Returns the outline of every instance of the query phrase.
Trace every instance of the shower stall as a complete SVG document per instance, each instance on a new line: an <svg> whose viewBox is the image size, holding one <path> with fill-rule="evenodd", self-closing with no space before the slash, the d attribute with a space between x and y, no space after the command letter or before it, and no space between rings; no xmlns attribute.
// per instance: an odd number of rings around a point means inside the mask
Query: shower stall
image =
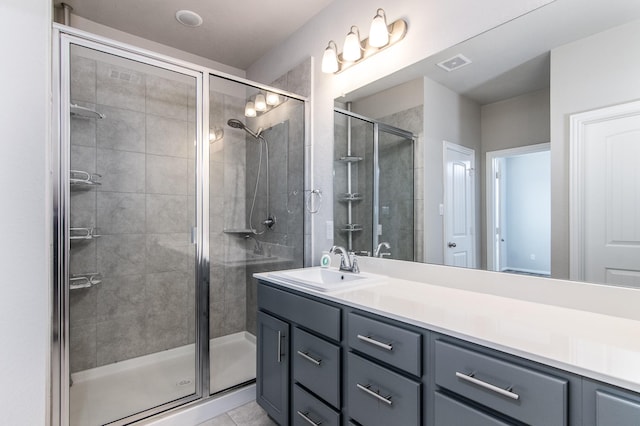
<svg viewBox="0 0 640 426"><path fill-rule="evenodd" d="M304 175L305 101L303 97L75 31L57 26L59 142L55 150L54 229L53 419L56 425L128 424L190 403L208 401L255 381L255 345L256 299L253 273L304 265ZM271 101L254 114L247 113L247 104L264 95Z"/></svg>

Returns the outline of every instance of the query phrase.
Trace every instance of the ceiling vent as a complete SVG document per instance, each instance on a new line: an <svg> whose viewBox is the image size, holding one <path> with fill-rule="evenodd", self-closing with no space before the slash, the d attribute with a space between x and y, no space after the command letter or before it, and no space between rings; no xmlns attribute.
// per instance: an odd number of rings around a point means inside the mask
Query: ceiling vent
<svg viewBox="0 0 640 426"><path fill-rule="evenodd" d="M458 55L443 61L437 64L438 66L447 71L450 72L465 66L471 63L472 61L461 54Z"/></svg>

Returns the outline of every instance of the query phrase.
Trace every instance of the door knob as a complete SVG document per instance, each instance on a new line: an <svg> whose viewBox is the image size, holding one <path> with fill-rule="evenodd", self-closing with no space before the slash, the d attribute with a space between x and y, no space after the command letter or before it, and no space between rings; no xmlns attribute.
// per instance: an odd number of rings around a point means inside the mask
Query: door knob
<svg viewBox="0 0 640 426"><path fill-rule="evenodd" d="M455 248L457 246L456 243L450 242L448 244L449 249L450 248Z"/></svg>

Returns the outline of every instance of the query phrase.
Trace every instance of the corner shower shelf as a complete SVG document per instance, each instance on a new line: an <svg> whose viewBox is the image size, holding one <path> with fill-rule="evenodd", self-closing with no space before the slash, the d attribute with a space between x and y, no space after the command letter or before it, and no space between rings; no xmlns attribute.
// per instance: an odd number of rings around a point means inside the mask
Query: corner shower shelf
<svg viewBox="0 0 640 426"><path fill-rule="evenodd" d="M228 228L230 229L225 229L222 231L226 234L232 234L249 235L256 234L257 231L255 229L247 228Z"/></svg>
<svg viewBox="0 0 640 426"><path fill-rule="evenodd" d="M339 201L345 202L358 201L362 200L363 196L359 193L344 193L340 195Z"/></svg>
<svg viewBox="0 0 640 426"><path fill-rule="evenodd" d="M363 226L360 224L345 224L341 229L341 231L346 232L356 232L361 231L363 230Z"/></svg>
<svg viewBox="0 0 640 426"><path fill-rule="evenodd" d="M74 274L70 276L69 283L69 290L83 289L90 288L101 283L102 281L102 277L100 273L88 273L86 274Z"/></svg>
<svg viewBox="0 0 640 426"><path fill-rule="evenodd" d="M337 161L343 162L346 163L351 163L358 162L363 160L363 157L355 156L342 156L344 157L340 157Z"/></svg>
<svg viewBox="0 0 640 426"><path fill-rule="evenodd" d="M83 118L87 118L104 119L105 115L98 112L90 108L80 106L76 104L70 104L70 115L73 117Z"/></svg>
<svg viewBox="0 0 640 426"><path fill-rule="evenodd" d="M69 182L72 188L76 188L79 189L84 188L88 188L102 185L99 181L102 176L98 174L92 174L85 171L75 170L70 170L70 180Z"/></svg>
<svg viewBox="0 0 640 426"><path fill-rule="evenodd" d="M69 240L73 242L74 241L83 241L92 240L102 236L96 233L96 228L90 227L92 228L69 228L70 233Z"/></svg>

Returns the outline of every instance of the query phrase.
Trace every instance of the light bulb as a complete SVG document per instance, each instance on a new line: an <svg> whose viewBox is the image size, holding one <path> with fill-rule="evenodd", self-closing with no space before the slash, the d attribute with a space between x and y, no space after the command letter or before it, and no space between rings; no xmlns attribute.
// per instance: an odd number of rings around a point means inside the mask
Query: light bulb
<svg viewBox="0 0 640 426"><path fill-rule="evenodd" d="M384 46L389 43L389 34L384 10L380 8L378 11L371 24L369 36L369 44L370 46L379 48Z"/></svg>
<svg viewBox="0 0 640 426"><path fill-rule="evenodd" d="M339 67L337 49L335 42L332 39L328 44L328 45L324 52L322 62L322 72L327 73L334 73L338 71Z"/></svg>
<svg viewBox="0 0 640 426"><path fill-rule="evenodd" d="M266 101L267 105L274 106L279 104L280 103L280 99L278 94L271 92L267 92L266 97Z"/></svg>
<svg viewBox="0 0 640 426"><path fill-rule="evenodd" d="M248 101L246 104L245 109L245 116L248 117L256 117L256 110L253 102L252 101Z"/></svg>
<svg viewBox="0 0 640 426"><path fill-rule="evenodd" d="M256 95L254 103L255 110L261 112L266 111L267 107L265 96L261 93L260 93Z"/></svg>
<svg viewBox="0 0 640 426"><path fill-rule="evenodd" d="M347 35L345 39L343 51L343 59L347 61L356 61L360 59L362 55L361 49L362 50L358 28L356 26L352 26L350 31Z"/></svg>

